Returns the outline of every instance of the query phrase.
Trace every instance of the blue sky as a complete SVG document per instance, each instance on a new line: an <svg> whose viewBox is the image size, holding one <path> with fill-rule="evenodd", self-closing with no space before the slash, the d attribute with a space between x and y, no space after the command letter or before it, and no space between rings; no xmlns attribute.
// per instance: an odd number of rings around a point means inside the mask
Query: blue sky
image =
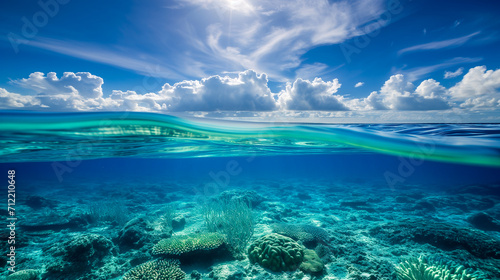
<svg viewBox="0 0 500 280"><path fill-rule="evenodd" d="M54 111L131 110L213 117L249 117L253 119L284 119L369 121L376 117L382 121L442 121L447 122L500 121L500 24L500 4L493 1L416 1L402 0L312 1L256 0L101 1L50 0L31 1L19 0L6 3L0 13L0 62L0 108Z"/></svg>

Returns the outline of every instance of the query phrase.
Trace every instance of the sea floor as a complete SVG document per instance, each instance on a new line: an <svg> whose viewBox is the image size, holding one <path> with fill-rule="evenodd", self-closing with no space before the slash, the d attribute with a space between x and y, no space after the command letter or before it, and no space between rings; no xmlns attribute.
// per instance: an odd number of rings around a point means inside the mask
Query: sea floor
<svg viewBox="0 0 500 280"><path fill-rule="evenodd" d="M151 255L151 249L159 240L170 236L173 232L174 236L206 231L201 205L212 197L245 197L252 202L255 227L251 242L276 230L276 225L317 227L319 232L328 234L310 242L303 242L304 246L316 251L325 267L321 272L311 274L300 270L281 272L273 272L249 261L248 256L238 260L228 255L206 253L192 256L181 262L181 268L186 274L186 279L384 279L396 279L395 266L409 258L423 256L438 260L450 261L474 271L480 270L487 279L500 279L500 227L495 227L500 219L500 185L468 185L439 188L416 185L402 185L394 189L365 182L334 182L327 180L288 179L272 180L242 180L225 187L208 186L203 182L175 181L149 183L145 180L97 183L79 182L48 187L49 182L34 182L17 191L16 271L35 269L33 279L120 279L129 270L156 257ZM9 265L5 264L1 277L6 276ZM6 262L7 247L1 256ZM173 219L173 225L166 219Z"/></svg>

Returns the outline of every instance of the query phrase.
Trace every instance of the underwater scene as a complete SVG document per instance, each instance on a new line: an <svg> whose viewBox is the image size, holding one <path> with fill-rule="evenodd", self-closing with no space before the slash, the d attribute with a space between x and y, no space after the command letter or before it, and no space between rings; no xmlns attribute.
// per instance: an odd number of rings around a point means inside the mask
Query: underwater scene
<svg viewBox="0 0 500 280"><path fill-rule="evenodd" d="M377 279L420 280L440 279L459 280L500 279L500 124L328 124L228 121L179 117L161 114L128 112L72 113L52 113L4 111L0 113L0 168L3 178L4 202L1 212L6 226L2 231L2 279L124 279L214 279L218 280L263 279L373 280Z"/></svg>

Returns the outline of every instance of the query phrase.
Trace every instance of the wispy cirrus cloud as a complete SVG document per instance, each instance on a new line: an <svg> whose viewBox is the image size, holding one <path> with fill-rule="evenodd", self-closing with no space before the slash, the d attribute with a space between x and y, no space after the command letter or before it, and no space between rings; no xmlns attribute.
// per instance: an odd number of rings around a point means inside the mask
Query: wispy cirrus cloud
<svg viewBox="0 0 500 280"><path fill-rule="evenodd" d="M409 81L414 81L425 77L429 74L434 72L440 70L453 66L463 64L472 63L476 63L482 60L482 58L478 57L473 58L469 57L455 57L455 58L447 60L443 62L437 64L406 69L399 69L392 72L394 72L403 74L407 77Z"/></svg>
<svg viewBox="0 0 500 280"><path fill-rule="evenodd" d="M343 65L338 66L332 69L327 65L322 63L316 63L312 64L303 64L299 70L298 68L295 72L296 74L296 78L311 79L311 80L328 72L331 72L336 70L342 67Z"/></svg>
<svg viewBox="0 0 500 280"><path fill-rule="evenodd" d="M151 56L130 50L125 50L121 48L114 48L111 46L104 47L94 44L72 41L43 38L38 38L29 43L31 46L42 49L65 55L85 60L96 62L129 70L145 75L155 77L180 79L185 78L180 72L165 65L165 62Z"/></svg>
<svg viewBox="0 0 500 280"><path fill-rule="evenodd" d="M384 0L364 0L342 1L313 0L309 1L293 0L250 1L244 0L231 1L227 0L179 0L176 4L164 7L163 13L152 10L152 5L143 5L144 12L148 17L141 16L136 27L138 33L126 33L131 37L117 39L115 44L105 44L90 40L79 41L79 38L60 40L55 37L37 37L30 41L30 46L77 58L130 70L143 75L174 79L198 78L225 72L238 71L249 69L267 73L272 80L284 82L306 72L311 79L325 72L324 64L304 61L302 56L310 50L319 46L337 44L383 27L387 22L379 18L387 9ZM375 28L365 28L368 24ZM142 47L137 47L147 45L147 51Z"/></svg>
<svg viewBox="0 0 500 280"><path fill-rule="evenodd" d="M203 36L199 36L199 30L185 28L184 36L193 41L191 45L198 51L213 60L219 61L216 65L230 66L234 69L252 69L269 74L273 79L284 80L295 77L297 73L305 72L310 73L313 68L323 72L322 67L312 68L310 63L304 64L301 56L311 49L323 45L328 45L341 43L348 39L365 34L369 30L361 27L375 21L386 9L384 1L374 0L337 1L333 2L324 0L300 1L296 0L288 1L281 0L265 1L261 0L251 1L237 0L251 7L245 8L237 8L230 5L231 1L220 1L202 0L184 0L185 5L197 7L217 16L202 20L206 28ZM385 24L378 24L375 28L381 28Z"/></svg>
<svg viewBox="0 0 500 280"><path fill-rule="evenodd" d="M478 31L471 34L457 38L446 40L433 42L417 45L403 49L399 51L398 52L399 55L406 53L419 51L432 50L447 48L457 47L463 45L473 37L479 35L481 31Z"/></svg>
<svg viewBox="0 0 500 280"><path fill-rule="evenodd" d="M448 79L456 77L462 75L463 73L464 68L462 67L459 68L455 71L453 72L449 71L445 71L444 76L445 79Z"/></svg>

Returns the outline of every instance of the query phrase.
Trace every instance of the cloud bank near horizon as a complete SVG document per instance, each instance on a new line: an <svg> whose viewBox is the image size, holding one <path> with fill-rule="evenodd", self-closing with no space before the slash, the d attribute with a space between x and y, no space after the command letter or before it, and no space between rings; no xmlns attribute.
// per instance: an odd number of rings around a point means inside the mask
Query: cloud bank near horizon
<svg viewBox="0 0 500 280"><path fill-rule="evenodd" d="M269 87L267 75L253 70L247 70L234 77L214 75L200 80L186 80L173 84L165 84L160 91L140 94L134 91L113 90L108 96L104 95L102 88L104 82L102 78L87 72L65 72L59 79L54 71L46 74L39 72L31 73L28 78L11 81L14 85L30 90L34 94L23 94L10 92L0 87L0 109L60 111L133 111L165 113L184 112L208 112L210 116L217 116L217 112L290 112L289 116L300 116L300 111L341 112L381 112L434 111L447 111L475 112L479 111L500 112L500 69L488 70L484 65L471 68L455 86L447 88L434 79L426 79L417 85L413 83L403 74L393 75L381 86L380 90L372 92L363 98L349 98L348 88L342 92L342 85L337 78L327 82L318 77L311 81L298 78L292 82L288 82L283 90L274 94Z"/></svg>

